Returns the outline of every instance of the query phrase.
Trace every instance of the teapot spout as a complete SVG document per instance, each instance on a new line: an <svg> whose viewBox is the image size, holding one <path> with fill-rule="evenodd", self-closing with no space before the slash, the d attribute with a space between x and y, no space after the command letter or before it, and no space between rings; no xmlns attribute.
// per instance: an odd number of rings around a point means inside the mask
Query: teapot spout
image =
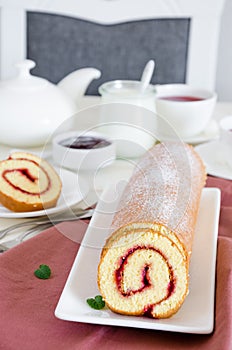
<svg viewBox="0 0 232 350"><path fill-rule="evenodd" d="M100 78L101 74L101 73L98 69L94 68L82 68L71 73L61 80L58 84L58 86L68 94L78 106L79 101L84 94L92 80Z"/></svg>

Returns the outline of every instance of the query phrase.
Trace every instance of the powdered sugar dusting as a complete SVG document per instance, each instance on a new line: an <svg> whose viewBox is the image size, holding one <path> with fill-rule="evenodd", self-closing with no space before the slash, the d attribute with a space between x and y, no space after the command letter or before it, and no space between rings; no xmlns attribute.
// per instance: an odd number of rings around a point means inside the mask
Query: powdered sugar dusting
<svg viewBox="0 0 232 350"><path fill-rule="evenodd" d="M176 233L179 238L185 245L187 252L191 250L193 234L195 227L199 204L202 188L205 182L205 170L202 161L192 147L180 142L165 142L155 146L147 152L137 165L130 180L123 193L119 206L118 211L115 215L112 225L114 230L126 224L133 222L155 222L164 225Z"/></svg>

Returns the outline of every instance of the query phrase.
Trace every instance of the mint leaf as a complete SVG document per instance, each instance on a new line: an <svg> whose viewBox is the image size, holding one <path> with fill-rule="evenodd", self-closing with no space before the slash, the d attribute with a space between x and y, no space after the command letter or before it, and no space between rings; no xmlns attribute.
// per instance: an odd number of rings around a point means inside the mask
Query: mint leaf
<svg viewBox="0 0 232 350"><path fill-rule="evenodd" d="M96 298L90 298L86 300L89 306L94 309L99 310L103 308L104 308L105 304L105 302L102 297L101 295L97 295L97 296L94 297Z"/></svg>
<svg viewBox="0 0 232 350"><path fill-rule="evenodd" d="M44 264L41 264L38 269L34 271L34 275L38 278L42 279L46 279L50 278L51 274L51 270L49 266Z"/></svg>

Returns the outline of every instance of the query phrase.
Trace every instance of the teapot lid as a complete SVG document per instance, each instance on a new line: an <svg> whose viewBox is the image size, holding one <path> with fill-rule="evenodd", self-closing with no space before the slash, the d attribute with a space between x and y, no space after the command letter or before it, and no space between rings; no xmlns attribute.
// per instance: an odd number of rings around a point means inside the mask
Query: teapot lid
<svg viewBox="0 0 232 350"><path fill-rule="evenodd" d="M30 70L36 66L36 63L31 60L27 59L23 61L16 64L16 66L18 69L18 75L14 78L6 80L2 82L1 81L1 86L4 87L17 89L18 88L43 88L50 83L45 79L31 75Z"/></svg>

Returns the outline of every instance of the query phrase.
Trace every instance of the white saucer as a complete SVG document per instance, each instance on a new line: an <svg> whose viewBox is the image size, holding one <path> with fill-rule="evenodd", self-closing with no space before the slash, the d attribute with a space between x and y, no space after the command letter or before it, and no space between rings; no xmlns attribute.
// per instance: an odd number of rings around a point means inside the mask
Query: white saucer
<svg viewBox="0 0 232 350"><path fill-rule="evenodd" d="M206 168L208 174L226 179L232 180L232 169L228 164L226 161L225 156L222 149L222 146L219 140L215 140L217 141L213 141L200 145L196 146L195 149L201 157L205 164Z"/></svg>
<svg viewBox="0 0 232 350"><path fill-rule="evenodd" d="M219 128L217 122L214 120L212 120L208 125L205 130L201 133L192 137L190 137L182 140L184 141L184 142L193 144L194 145L202 143L216 139L219 137Z"/></svg>
<svg viewBox="0 0 232 350"><path fill-rule="evenodd" d="M207 126L204 131L199 134L195 135L196 136L189 137L183 138L185 137L179 137L183 142L195 145L211 141L216 139L219 138L219 129L218 124L215 120L211 120L209 124ZM163 136L159 134L158 140L168 140L170 139L166 137L168 136ZM172 135L171 140L173 140L174 133L173 136ZM178 137L177 133L174 137Z"/></svg>

